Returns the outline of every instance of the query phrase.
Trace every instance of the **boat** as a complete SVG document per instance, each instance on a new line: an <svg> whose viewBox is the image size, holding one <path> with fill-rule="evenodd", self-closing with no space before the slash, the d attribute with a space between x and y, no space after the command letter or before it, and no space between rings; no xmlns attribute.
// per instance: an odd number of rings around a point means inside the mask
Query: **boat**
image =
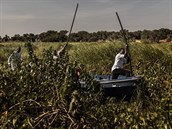
<svg viewBox="0 0 172 129"><path fill-rule="evenodd" d="M96 75L94 78L94 80L98 82L102 87L104 90L106 96L114 97L122 99L127 98L131 98L131 95L132 97L134 91L137 87L140 83L141 85L142 80L142 76L136 76L128 77L120 75L117 79L112 79L112 77L111 76L101 75ZM82 81L80 81L81 87L85 87L87 86L86 82Z"/></svg>

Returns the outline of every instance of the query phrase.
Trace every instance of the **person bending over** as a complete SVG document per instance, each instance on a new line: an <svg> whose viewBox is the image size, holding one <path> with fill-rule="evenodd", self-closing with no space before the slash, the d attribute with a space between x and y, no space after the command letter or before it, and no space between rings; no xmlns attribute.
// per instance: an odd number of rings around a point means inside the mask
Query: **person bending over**
<svg viewBox="0 0 172 129"><path fill-rule="evenodd" d="M113 65L111 69L112 73L112 79L117 79L119 75L124 75L128 77L130 76L130 71L126 69L123 68L124 64L126 61L125 57L126 58L128 54L128 45L126 45L125 48L122 48L120 49L118 54L116 55L114 64Z"/></svg>

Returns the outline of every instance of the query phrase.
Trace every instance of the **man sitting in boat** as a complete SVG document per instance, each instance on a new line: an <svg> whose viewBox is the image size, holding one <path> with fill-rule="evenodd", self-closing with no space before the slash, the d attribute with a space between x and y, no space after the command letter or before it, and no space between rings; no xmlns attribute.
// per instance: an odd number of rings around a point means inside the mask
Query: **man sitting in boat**
<svg viewBox="0 0 172 129"><path fill-rule="evenodd" d="M124 63L126 62L126 58L128 54L128 45L126 45L125 48L122 48L120 49L118 54L116 55L114 64L113 65L111 70L112 72L112 79L117 79L119 75L123 75L128 77L129 75L130 77L130 71L126 69L123 68Z"/></svg>

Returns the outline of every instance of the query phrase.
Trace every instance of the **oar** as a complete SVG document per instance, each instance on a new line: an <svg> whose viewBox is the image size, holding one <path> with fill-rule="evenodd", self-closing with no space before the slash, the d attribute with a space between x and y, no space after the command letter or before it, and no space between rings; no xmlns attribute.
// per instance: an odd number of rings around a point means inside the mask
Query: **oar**
<svg viewBox="0 0 172 129"><path fill-rule="evenodd" d="M124 38L125 44L129 47L128 44L128 41L125 34L121 21L117 12L116 11L116 15L120 24L121 29L123 38ZM130 66L130 76L134 75L133 74L132 65L131 60L131 56L129 50L129 48L128 49L129 62Z"/></svg>
<svg viewBox="0 0 172 129"><path fill-rule="evenodd" d="M79 3L77 3L77 4L74 15L70 29L67 39L67 42L64 47L59 50L59 55L63 55L67 46L69 41L70 41L70 37L74 23L76 15L78 9Z"/></svg>
<svg viewBox="0 0 172 129"><path fill-rule="evenodd" d="M77 4L74 15L70 29L69 34L67 40L67 44L66 42L65 48L67 46L69 41L70 41L70 37L73 27L75 20L75 19L77 12L79 4L78 2Z"/></svg>

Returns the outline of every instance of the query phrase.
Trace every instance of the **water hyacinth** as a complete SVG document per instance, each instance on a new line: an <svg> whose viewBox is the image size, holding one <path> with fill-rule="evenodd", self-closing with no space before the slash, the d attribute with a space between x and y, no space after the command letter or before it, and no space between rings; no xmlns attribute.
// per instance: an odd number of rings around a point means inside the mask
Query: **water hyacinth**
<svg viewBox="0 0 172 129"><path fill-rule="evenodd" d="M52 54L53 50L59 48L60 44L42 44L42 47L39 47L39 43L16 44L22 47L23 61L22 66L20 70L13 71L7 66L5 61L12 50L12 48L6 48L9 44L4 45L4 47L0 49L0 53L4 52L6 57L3 57L4 61L0 68L0 128L69 128L102 129L107 128L112 129L131 128L171 128L171 122L172 116L171 111L172 77L171 73L172 69L171 59L172 61L171 48L171 44L139 44L131 43L130 47L132 58L133 69L135 74L139 74L143 76L144 80L143 84L138 89L130 102L118 101L114 98L105 97L102 89L93 79L92 75L97 74L106 74L110 75L110 69L113 63L115 54L117 53L118 48L123 46L121 42L114 43L87 43L69 44L68 51L63 58L58 58L57 60L53 60ZM83 90L80 86L79 79L86 79L89 83L89 87ZM77 73L77 69L82 63L84 66L81 78L78 78ZM30 68L26 66L31 62Z"/></svg>

